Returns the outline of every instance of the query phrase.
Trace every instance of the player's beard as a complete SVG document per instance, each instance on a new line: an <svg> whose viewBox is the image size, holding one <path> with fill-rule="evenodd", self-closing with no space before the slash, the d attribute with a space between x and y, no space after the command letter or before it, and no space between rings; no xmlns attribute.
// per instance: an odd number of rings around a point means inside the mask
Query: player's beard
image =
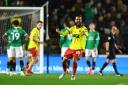
<svg viewBox="0 0 128 85"><path fill-rule="evenodd" d="M76 24L77 27L81 27L83 25L81 24Z"/></svg>
<svg viewBox="0 0 128 85"><path fill-rule="evenodd" d="M76 26L79 27L83 26L82 25L82 23L80 22L76 22Z"/></svg>

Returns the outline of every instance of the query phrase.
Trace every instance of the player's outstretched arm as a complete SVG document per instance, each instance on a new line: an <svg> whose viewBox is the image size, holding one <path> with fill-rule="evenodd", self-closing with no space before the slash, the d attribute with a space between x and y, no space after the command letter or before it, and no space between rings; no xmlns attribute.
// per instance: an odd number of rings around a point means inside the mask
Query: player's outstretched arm
<svg viewBox="0 0 128 85"><path fill-rule="evenodd" d="M123 53L119 48L116 43L115 46L115 47L117 51L121 54Z"/></svg>
<svg viewBox="0 0 128 85"><path fill-rule="evenodd" d="M105 44L106 52L107 57L109 54L109 42L106 42Z"/></svg>
<svg viewBox="0 0 128 85"><path fill-rule="evenodd" d="M6 43L7 41L7 35L5 33L2 37L2 38Z"/></svg>
<svg viewBox="0 0 128 85"><path fill-rule="evenodd" d="M64 32L62 32L58 29L60 28L56 28L56 32L61 35L65 35L63 36L70 34L70 32L68 30Z"/></svg>

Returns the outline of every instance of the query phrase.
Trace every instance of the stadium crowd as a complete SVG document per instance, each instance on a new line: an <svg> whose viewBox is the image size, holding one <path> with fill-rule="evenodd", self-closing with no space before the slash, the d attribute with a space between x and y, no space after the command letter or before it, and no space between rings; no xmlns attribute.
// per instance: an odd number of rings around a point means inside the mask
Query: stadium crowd
<svg viewBox="0 0 128 85"><path fill-rule="evenodd" d="M54 31L55 26L59 25L59 26L63 25L64 22L68 22L73 19L74 16L80 13L81 14L83 15L85 23L85 24L88 28L88 24L93 21L96 22L97 25L96 30L98 30L100 33L100 41L99 52L102 53L103 53L104 43L104 38L110 31L110 27L114 25L118 27L119 31L119 33L117 33L117 42L120 47L124 50L124 53L127 53L128 47L127 41L128 41L127 37L128 33L127 28L128 30L128 13L127 15L128 9L128 1L126 0L85 0L75 0L77 1L71 0L60 0L63 2L60 2L59 6L57 4L59 3L54 3L56 7L57 5L58 7L54 8L52 14L52 23L51 28L52 26Z"/></svg>
<svg viewBox="0 0 128 85"><path fill-rule="evenodd" d="M128 43L127 45L128 40L127 35L128 37L128 0L49 0L49 15L50 13L49 20L49 26L50 38L51 46L54 49L55 53L61 52L59 51L60 49L58 43L59 39L59 37L57 33L55 33L55 29L57 25L58 26L61 27L65 22L69 22L72 21L77 14L81 14L84 18L83 19L84 22L88 29L88 24L93 21L96 22L96 30L99 31L100 35L100 40L99 51L100 53L104 53L104 39L107 34L110 33L110 29L113 25L117 26L118 30L118 32L116 38L118 44L121 49L123 50L124 54L128 54ZM0 0L0 6L40 6L48 0L9 0L11 1L7 0L8 2L3 1L5 0ZM57 36L58 38L56 38Z"/></svg>

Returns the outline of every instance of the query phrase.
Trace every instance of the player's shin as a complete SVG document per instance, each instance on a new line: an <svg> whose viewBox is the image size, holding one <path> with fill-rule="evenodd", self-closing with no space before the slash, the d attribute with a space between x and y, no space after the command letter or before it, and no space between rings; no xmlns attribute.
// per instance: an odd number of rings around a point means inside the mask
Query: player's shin
<svg viewBox="0 0 128 85"><path fill-rule="evenodd" d="M108 64L109 63L105 62L102 67L100 71L101 73L103 70Z"/></svg>
<svg viewBox="0 0 128 85"><path fill-rule="evenodd" d="M64 73L66 73L67 67L67 60L63 60L62 63L62 65Z"/></svg>
<svg viewBox="0 0 128 85"><path fill-rule="evenodd" d="M96 62L94 60L92 63L92 70L96 69L95 68L95 66Z"/></svg>
<svg viewBox="0 0 128 85"><path fill-rule="evenodd" d="M10 71L10 64L8 60L7 65L7 71Z"/></svg>
<svg viewBox="0 0 128 85"><path fill-rule="evenodd" d="M21 69L21 71L25 71L24 64L23 60L19 60Z"/></svg>
<svg viewBox="0 0 128 85"><path fill-rule="evenodd" d="M13 68L12 66L14 72L15 70L16 72L16 62L13 62Z"/></svg>
<svg viewBox="0 0 128 85"><path fill-rule="evenodd" d="M77 66L77 61L73 61L73 71L72 75L75 75L76 74Z"/></svg>
<svg viewBox="0 0 128 85"><path fill-rule="evenodd" d="M10 59L9 64L10 71L13 71L13 60L11 60Z"/></svg>
<svg viewBox="0 0 128 85"><path fill-rule="evenodd" d="M114 63L112 63L114 70L116 74L118 73L115 61Z"/></svg>

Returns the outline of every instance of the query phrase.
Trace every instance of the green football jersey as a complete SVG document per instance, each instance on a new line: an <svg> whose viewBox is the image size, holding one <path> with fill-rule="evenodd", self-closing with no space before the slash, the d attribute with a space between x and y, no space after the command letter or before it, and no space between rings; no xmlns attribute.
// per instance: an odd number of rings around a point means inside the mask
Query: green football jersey
<svg viewBox="0 0 128 85"><path fill-rule="evenodd" d="M99 33L96 31L92 31L94 32L89 32L88 34L86 46L85 48L87 49L91 49L98 48L100 38L99 37Z"/></svg>
<svg viewBox="0 0 128 85"><path fill-rule="evenodd" d="M21 38L26 36L28 34L22 29L17 29L11 28L13 29L6 30L8 31L4 34L9 38L10 46L17 47L22 46Z"/></svg>
<svg viewBox="0 0 128 85"><path fill-rule="evenodd" d="M60 35L60 42L59 40L60 47L69 47L71 43L72 39L72 35L67 35L63 36L65 35ZM66 28L64 28L60 31L63 32L64 32L68 29Z"/></svg>

